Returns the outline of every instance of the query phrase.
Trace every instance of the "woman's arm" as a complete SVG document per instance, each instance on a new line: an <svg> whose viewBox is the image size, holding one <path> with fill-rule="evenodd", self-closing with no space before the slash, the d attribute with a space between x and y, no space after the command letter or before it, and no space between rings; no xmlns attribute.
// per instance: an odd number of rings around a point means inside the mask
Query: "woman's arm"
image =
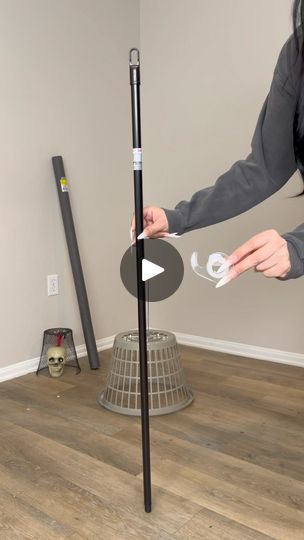
<svg viewBox="0 0 304 540"><path fill-rule="evenodd" d="M279 190L287 182L297 169L294 147L293 131L297 97L296 86L296 52L293 40L291 37L282 49L275 71L270 91L259 116L252 142L252 150L247 159L236 162L229 171L220 176L215 185L201 190L194 194L190 201L182 201L172 210L164 209L169 225L169 232L177 232L181 234L226 220L242 213L258 204Z"/></svg>

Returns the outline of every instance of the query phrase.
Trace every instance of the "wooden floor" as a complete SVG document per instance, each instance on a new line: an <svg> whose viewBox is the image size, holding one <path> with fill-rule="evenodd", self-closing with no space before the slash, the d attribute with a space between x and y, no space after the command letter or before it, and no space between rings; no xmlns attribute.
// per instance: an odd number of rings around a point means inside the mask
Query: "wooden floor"
<svg viewBox="0 0 304 540"><path fill-rule="evenodd" d="M142 497L141 433L139 419L115 414L101 408L96 402L97 392L103 387L109 363L110 351L102 352L102 370L90 372L86 361L82 361L83 372L77 376L69 369L59 381L43 375L30 375L0 384L0 539L99 539L138 539L271 540L304 540L304 371L300 368L286 366L183 347L182 355L187 379L196 394L193 404L181 412L151 419L153 512L147 515L143 510Z"/></svg>

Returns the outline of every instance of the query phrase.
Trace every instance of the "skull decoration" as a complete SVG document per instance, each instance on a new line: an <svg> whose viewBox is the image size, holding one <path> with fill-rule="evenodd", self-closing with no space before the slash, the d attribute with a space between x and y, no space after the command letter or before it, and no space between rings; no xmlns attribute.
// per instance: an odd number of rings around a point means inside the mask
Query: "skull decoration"
<svg viewBox="0 0 304 540"><path fill-rule="evenodd" d="M59 346L57 347L52 347L48 349L47 354L49 372L52 377L59 377L62 375L65 363L66 363L66 348Z"/></svg>

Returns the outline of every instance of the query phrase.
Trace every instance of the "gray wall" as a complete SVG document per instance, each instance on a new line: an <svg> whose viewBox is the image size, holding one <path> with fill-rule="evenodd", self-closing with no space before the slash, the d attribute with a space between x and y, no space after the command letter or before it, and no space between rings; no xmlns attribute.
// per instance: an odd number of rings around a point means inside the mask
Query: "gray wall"
<svg viewBox="0 0 304 540"><path fill-rule="evenodd" d="M141 41L143 72L142 78L144 167L146 203L172 207L180 200L190 198L193 192L214 182L235 161L249 154L251 139L259 111L268 91L279 51L291 31L290 0L197 0L141 0ZM253 235L268 228L275 228L282 233L291 230L303 221L303 199L288 199L289 195L297 193L301 188L301 181L296 176L284 189L267 201L243 215L221 224L191 233L175 241L184 258L186 269L184 282L177 294L165 302L151 306L151 325L173 329L179 332L296 352L303 352L304 341L302 329L303 310L302 305L303 279L284 283L250 272L231 284L218 290L192 273L188 262L194 249L199 251L202 264L213 251L230 252Z"/></svg>
<svg viewBox="0 0 304 540"><path fill-rule="evenodd" d="M1 158L0 165L1 199L0 203L1 289L1 308L0 313L1 343L0 367L39 356L43 329L54 326L69 326L73 328L77 345L84 342L79 317L50 159L52 155L63 154L71 189L71 199L97 339L108 336L122 329L127 324L136 324L136 304L124 290L120 282L119 269L121 255L129 241L129 226L132 195L130 96L128 73L128 49L139 42L139 6L137 0L0 0L0 116L1 120L0 137ZM59 273L60 296L47 297L46 275Z"/></svg>

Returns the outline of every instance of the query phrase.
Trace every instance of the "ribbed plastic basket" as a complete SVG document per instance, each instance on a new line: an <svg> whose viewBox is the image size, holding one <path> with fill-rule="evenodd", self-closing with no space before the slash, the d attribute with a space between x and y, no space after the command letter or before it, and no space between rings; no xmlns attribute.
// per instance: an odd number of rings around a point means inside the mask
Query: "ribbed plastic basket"
<svg viewBox="0 0 304 540"><path fill-rule="evenodd" d="M147 332L148 374L149 396L149 409L150 415L160 415L172 413L182 409L193 401L193 394L190 388L186 383L181 363L180 354L174 333L157 330ZM98 402L104 407L112 411L128 415L139 416L141 412L140 403L140 378L139 355L139 346L138 331L128 331L117 335L114 342L110 368L105 389L98 395Z"/></svg>

